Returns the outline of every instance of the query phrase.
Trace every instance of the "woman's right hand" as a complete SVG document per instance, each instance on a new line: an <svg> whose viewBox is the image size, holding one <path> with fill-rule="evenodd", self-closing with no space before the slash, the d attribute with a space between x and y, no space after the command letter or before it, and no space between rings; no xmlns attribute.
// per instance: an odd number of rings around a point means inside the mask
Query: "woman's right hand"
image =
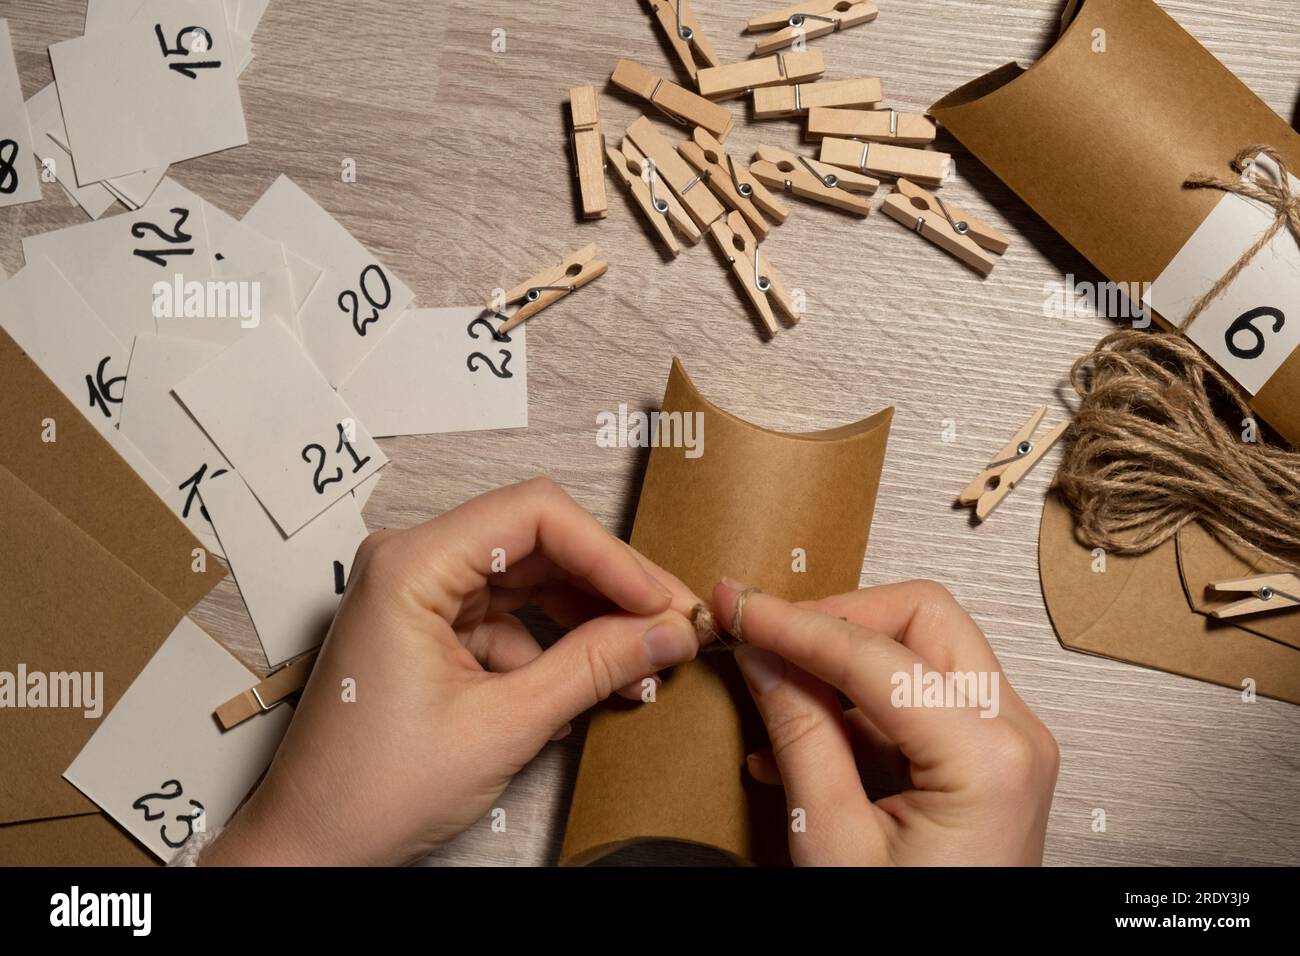
<svg viewBox="0 0 1300 956"><path fill-rule="evenodd" d="M761 782L784 785L792 825L789 843L793 862L802 865L1039 865L1042 861L1045 832L1059 764L1059 752L1052 734L1010 687L984 634L943 586L922 581L870 588L798 606L725 580L715 587L714 602L721 625L731 632L742 593L741 639L735 656L767 727L771 748L749 756L749 771ZM924 695L951 674L971 675L988 693L964 706L936 706ZM883 779L891 795L872 801L866 791L860 769ZM836 688L851 700L855 708L844 712Z"/></svg>

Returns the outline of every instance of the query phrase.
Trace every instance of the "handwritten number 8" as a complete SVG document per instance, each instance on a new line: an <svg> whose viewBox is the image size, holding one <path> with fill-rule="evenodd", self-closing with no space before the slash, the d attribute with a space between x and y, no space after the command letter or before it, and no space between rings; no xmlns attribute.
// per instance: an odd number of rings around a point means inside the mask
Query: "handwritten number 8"
<svg viewBox="0 0 1300 956"><path fill-rule="evenodd" d="M1263 306L1249 310L1238 317L1228 328L1225 333L1225 343L1230 353L1236 358L1249 360L1260 357L1265 350L1265 341L1263 331L1252 323L1258 318L1269 317L1273 319L1272 333L1280 332L1285 322L1285 316L1278 308ZM1236 343L1237 336L1242 333L1249 333L1253 338L1253 344L1246 348L1239 347Z"/></svg>
<svg viewBox="0 0 1300 956"><path fill-rule="evenodd" d="M372 309L370 318L362 319L359 314L360 301L356 292L349 289L339 294L338 301L339 308L345 313L351 312L353 327L357 334L364 337L367 333L367 327L378 320L380 311L388 307L391 302L391 288L385 273L378 265L373 264L366 267L360 274L360 292ZM371 274L376 275L382 286L382 302L371 294L367 281Z"/></svg>

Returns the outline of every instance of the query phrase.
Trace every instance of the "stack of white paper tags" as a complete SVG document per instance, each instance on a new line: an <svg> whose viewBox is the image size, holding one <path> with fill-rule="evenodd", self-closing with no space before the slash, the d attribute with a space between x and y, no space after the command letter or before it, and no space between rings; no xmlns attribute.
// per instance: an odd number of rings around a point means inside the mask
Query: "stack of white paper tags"
<svg viewBox="0 0 1300 956"><path fill-rule="evenodd" d="M280 176L239 221L166 175L170 164L247 142L236 77L251 56L250 38L267 0L89 0L86 35L49 48L56 81L23 104L6 23L0 19L0 141L13 142L12 156L0 145L0 203L41 199L40 181L56 178L93 221L22 239L26 266L0 285L0 325L213 553L227 560L269 662L278 665L320 644L338 605L356 549L367 532L360 513L387 460L376 437L527 426L527 364L524 327L501 333L504 317L477 307L415 310L413 291L288 177ZM163 764L181 754L201 755L184 788L208 793L209 826L222 823L246 788L217 801L217 779L255 780L284 726L283 716L218 734L210 714L241 681L216 644L185 619L66 774L160 856L169 857L189 815L165 833L141 826L138 784L158 776L152 798L185 802ZM116 772L126 751L140 757L130 775ZM128 211L103 215L118 199Z"/></svg>

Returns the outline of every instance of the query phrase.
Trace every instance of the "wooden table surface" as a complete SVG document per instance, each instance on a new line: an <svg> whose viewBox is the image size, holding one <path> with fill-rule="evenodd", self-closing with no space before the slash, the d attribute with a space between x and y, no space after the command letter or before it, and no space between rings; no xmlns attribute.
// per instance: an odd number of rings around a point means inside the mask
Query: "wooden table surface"
<svg viewBox="0 0 1300 956"><path fill-rule="evenodd" d="M593 241L610 262L609 274L529 325L530 426L525 430L409 437L380 442L391 460L365 514L370 528L416 524L494 486L548 473L616 533L629 532L645 454L596 447L595 418L600 410L658 406L672 355L680 356L704 393L729 410L768 427L800 431L848 423L890 404L897 408L862 583L929 577L947 584L986 630L1011 682L1054 732L1064 755L1045 852L1051 864L1300 864L1300 708L1263 699L1248 707L1230 690L1064 650L1056 640L1039 591L1036 545L1042 498L1059 457L1057 449L984 526L972 527L954 496L1039 403L1050 403L1049 422L1069 414L1068 366L1110 327L1104 318L1045 319L1045 284L1097 275L1072 249L946 134L937 145L955 153L958 176L943 195L1005 229L1014 245L986 281L877 212L863 222L798 200L766 248L791 284L806 291L803 323L764 344L711 244L688 248L675 263L661 259L622 188L609 179L609 219L589 224L576 219L564 127L568 86L596 84L611 142L642 108L606 83L615 61L628 56L671 78L674 66L646 8L636 0L581 1L274 0L255 38L256 57L241 81L251 145L183 164L172 175L237 216L282 172L294 178L407 282L423 307L468 305ZM881 0L878 21L812 43L825 52L829 78L880 75L889 106L920 111L952 88L1011 59L1030 64L1056 35L1058 0ZM1300 28L1295 3L1275 0L1162 0L1162 5L1274 109L1296 122ZM428 862L538 864L556 860L584 728L570 738L547 748L502 797L508 828L497 834L483 820ZM47 45L83 32L82 0L0 0L0 16L9 17L25 97L50 81ZM0 210L0 261L11 274L22 264L20 237L86 220L55 186L41 203ZM194 618L254 667L265 663L232 579L197 607ZM739 33L747 17L782 5L778 0L695 0L693 7L724 62L745 58L753 43ZM792 121L747 123L739 106L729 150L744 157L760 142L795 148L800 127ZM703 852L660 846L628 850L621 861L678 863L712 859ZM1092 832L1094 808L1106 810L1107 832ZM357 182L340 181L345 159L356 160Z"/></svg>

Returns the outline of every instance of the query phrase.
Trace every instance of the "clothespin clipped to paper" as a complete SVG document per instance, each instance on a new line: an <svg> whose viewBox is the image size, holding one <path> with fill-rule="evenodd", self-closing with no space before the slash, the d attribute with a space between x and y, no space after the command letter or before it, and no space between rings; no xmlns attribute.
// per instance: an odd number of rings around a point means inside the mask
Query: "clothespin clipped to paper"
<svg viewBox="0 0 1300 956"><path fill-rule="evenodd" d="M750 171L760 182L798 196L864 217L870 212L870 202L859 194L873 194L879 185L879 180L863 174L830 167L816 160L776 147L760 146L755 154L755 162L751 164Z"/></svg>
<svg viewBox="0 0 1300 956"><path fill-rule="evenodd" d="M939 188L946 179L951 168L952 158L948 153L889 144L831 137L821 139L819 158L822 162L841 168L856 171L869 175L911 180L916 183L932 188Z"/></svg>
<svg viewBox="0 0 1300 956"><path fill-rule="evenodd" d="M810 108L805 137L810 141L816 141L828 136L887 143L903 146L923 146L933 143L937 134L937 125L924 114L903 112L892 109L862 110L817 106Z"/></svg>
<svg viewBox="0 0 1300 956"><path fill-rule="evenodd" d="M699 68L719 65L720 61L710 43L703 33L688 0L647 0L672 48L686 71L695 82Z"/></svg>
<svg viewBox="0 0 1300 956"><path fill-rule="evenodd" d="M723 255L728 259L733 273L758 315L768 337L775 335L779 329L773 310L773 303L792 325L798 322L799 316L787 287L763 254L762 249L739 212L733 211L709 225L710 232Z"/></svg>
<svg viewBox="0 0 1300 956"><path fill-rule="evenodd" d="M789 211L744 165L738 164L706 130L696 126L691 140L678 144L677 149L725 205L741 213L752 230L759 239L766 238L770 228L760 211L781 224L788 217Z"/></svg>
<svg viewBox="0 0 1300 956"><path fill-rule="evenodd" d="M724 141L731 131L734 120L729 110L652 73L632 60L620 59L611 76L611 81L620 88L652 104L674 122L683 126L696 125L704 127L720 141Z"/></svg>
<svg viewBox="0 0 1300 956"><path fill-rule="evenodd" d="M998 506L1007 495L1047 453L1068 428L1069 422L1058 423L1039 440L1033 442L1032 437L1045 415L1047 409L1045 405L1038 408L1028 421L996 455L994 459L960 494L958 500L961 505L975 505L975 516L981 522Z"/></svg>
<svg viewBox="0 0 1300 956"><path fill-rule="evenodd" d="M882 208L890 217L910 228L985 276L989 274L998 260L984 250L1000 255L1009 247L1009 240L997 229L972 217L938 197L905 179L899 179L896 191L886 198Z"/></svg>
<svg viewBox="0 0 1300 956"><path fill-rule="evenodd" d="M612 169L628 190L661 241L675 258L681 250L673 230L681 234L689 244L699 243L701 232L669 187L660 179L655 165L644 157L631 141L624 139L620 151L608 146L606 152Z"/></svg>
<svg viewBox="0 0 1300 956"><path fill-rule="evenodd" d="M753 91L754 117L760 120L807 114L813 107L835 107L865 109L877 109L882 98L882 84L879 78L862 78L755 88Z"/></svg>
<svg viewBox="0 0 1300 956"><path fill-rule="evenodd" d="M607 272L608 263L597 258L597 245L592 244L575 252L557 266L544 270L506 293L503 301L493 297L486 302L485 309L505 320L497 334L504 334L541 311ZM520 305L513 314L506 316L503 309L516 303Z"/></svg>
<svg viewBox="0 0 1300 956"><path fill-rule="evenodd" d="M605 137L600 125L599 104L595 89L589 85L570 88L571 144L575 166L575 175L578 181L583 217L587 219L605 218L607 214L607 200L604 182L605 152Z"/></svg>
<svg viewBox="0 0 1300 956"><path fill-rule="evenodd" d="M1215 591L1226 592L1248 593L1252 596L1229 604L1211 611L1211 616L1218 618L1229 618L1266 612L1273 612L1300 606L1300 576L1290 573L1273 573L1256 575L1237 579L1215 582L1211 586Z"/></svg>
<svg viewBox="0 0 1300 956"><path fill-rule="evenodd" d="M313 650L280 667L251 688L242 692L219 706L214 713L222 729L227 731L262 712L271 710L304 688L315 664L319 651Z"/></svg>
<svg viewBox="0 0 1300 956"><path fill-rule="evenodd" d="M756 42L754 54L759 55L790 46L801 38L812 39L875 20L879 14L876 5L868 0L807 0L771 13L750 18L746 27L747 33L778 31Z"/></svg>
<svg viewBox="0 0 1300 956"><path fill-rule="evenodd" d="M816 49L801 52L779 53L767 57L703 69L697 74L696 80L701 95L710 98L727 98L761 87L806 82L820 77L825 69L821 52Z"/></svg>

